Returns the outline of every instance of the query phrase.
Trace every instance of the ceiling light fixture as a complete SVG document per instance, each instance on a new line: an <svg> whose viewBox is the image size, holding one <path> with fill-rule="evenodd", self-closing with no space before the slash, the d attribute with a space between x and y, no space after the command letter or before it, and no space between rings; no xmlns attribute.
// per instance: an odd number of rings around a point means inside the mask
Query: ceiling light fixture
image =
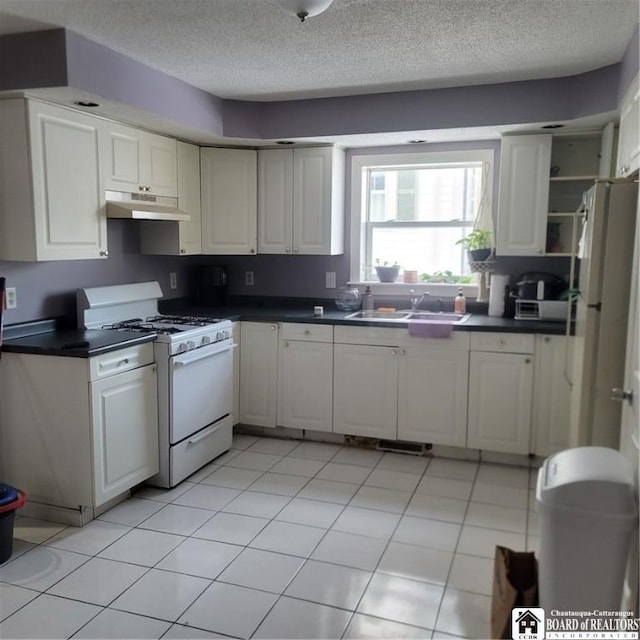
<svg viewBox="0 0 640 640"><path fill-rule="evenodd" d="M282 8L286 12L296 16L301 22L305 22L307 18L318 15L327 9L332 4L333 0L271 0L276 4Z"/></svg>

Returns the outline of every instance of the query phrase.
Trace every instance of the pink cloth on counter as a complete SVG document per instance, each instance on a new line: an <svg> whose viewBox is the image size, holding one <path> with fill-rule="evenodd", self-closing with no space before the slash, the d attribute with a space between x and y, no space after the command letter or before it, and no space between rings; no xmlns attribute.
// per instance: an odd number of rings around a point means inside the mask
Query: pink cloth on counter
<svg viewBox="0 0 640 640"><path fill-rule="evenodd" d="M453 329L452 323L448 322L443 322L436 320L410 320L408 323L408 327L409 335L416 337L431 338L449 338Z"/></svg>

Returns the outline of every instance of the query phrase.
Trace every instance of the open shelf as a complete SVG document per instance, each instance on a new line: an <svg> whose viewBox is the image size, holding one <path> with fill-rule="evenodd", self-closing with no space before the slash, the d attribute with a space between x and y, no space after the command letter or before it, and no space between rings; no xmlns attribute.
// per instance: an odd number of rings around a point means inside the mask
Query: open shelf
<svg viewBox="0 0 640 640"><path fill-rule="evenodd" d="M550 177L550 182L558 182L581 181L592 181L600 177L596 174L592 174L588 175L584 175L560 176Z"/></svg>

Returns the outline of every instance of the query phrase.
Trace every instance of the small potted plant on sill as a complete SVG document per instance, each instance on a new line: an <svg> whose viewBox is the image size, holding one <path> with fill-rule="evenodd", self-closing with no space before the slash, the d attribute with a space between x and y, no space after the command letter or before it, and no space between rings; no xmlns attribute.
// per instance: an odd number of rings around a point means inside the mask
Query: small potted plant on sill
<svg viewBox="0 0 640 640"><path fill-rule="evenodd" d="M376 259L376 265L375 267L378 278L380 282L387 283L395 282L399 274L400 266L397 262L380 261L379 259Z"/></svg>
<svg viewBox="0 0 640 640"><path fill-rule="evenodd" d="M487 230L476 229L455 243L461 245L467 251L470 262L482 262L488 259L491 254L491 232Z"/></svg>

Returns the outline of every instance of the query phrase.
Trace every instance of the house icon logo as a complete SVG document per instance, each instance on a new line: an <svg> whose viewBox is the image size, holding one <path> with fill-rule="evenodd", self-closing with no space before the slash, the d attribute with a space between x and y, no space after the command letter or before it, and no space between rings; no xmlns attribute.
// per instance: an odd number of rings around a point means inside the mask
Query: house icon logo
<svg viewBox="0 0 640 640"><path fill-rule="evenodd" d="M544 610L540 608L514 608L511 615L512 629L512 636L513 640L544 640L545 620Z"/></svg>

